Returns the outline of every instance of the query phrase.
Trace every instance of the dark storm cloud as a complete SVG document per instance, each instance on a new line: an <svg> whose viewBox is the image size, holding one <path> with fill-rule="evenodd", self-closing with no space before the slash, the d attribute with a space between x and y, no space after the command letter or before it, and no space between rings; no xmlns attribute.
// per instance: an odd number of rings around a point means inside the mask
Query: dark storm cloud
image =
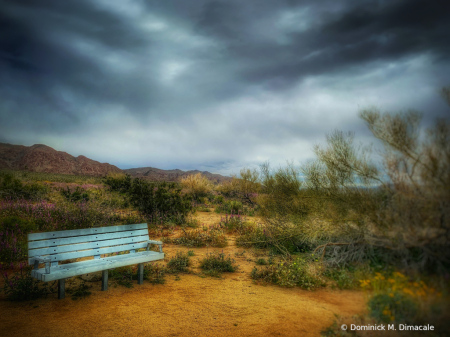
<svg viewBox="0 0 450 337"><path fill-rule="evenodd" d="M0 0L0 139L27 144L42 143L49 145L70 144L71 148L57 148L75 154L82 154L125 167L135 166L213 167L225 171L273 158L277 160L310 156L313 143L335 128L355 131L364 137L368 136L367 130L357 116L357 105L376 102L389 109L414 108L423 111L428 124L448 108L439 99L436 89L449 84L450 30L450 3L446 1L400 0L396 1L322 1L288 0L284 1L236 0L219 1L67 0Z"/></svg>
<svg viewBox="0 0 450 337"><path fill-rule="evenodd" d="M226 39L233 57L241 57L246 60L247 69L242 72L243 78L253 83L266 83L271 89L284 88L304 76L336 71L345 72L350 67L363 67L370 63L396 60L423 52L430 52L437 62L447 61L450 56L449 34L450 30L450 2L444 1L404 0L406 1L381 2L377 1L347 2L348 7L336 12L328 12L327 7L331 2L311 2L311 7L307 7L309 11L310 28L301 32L285 32L288 43L280 45L275 42L255 44L250 42L253 37L242 34L230 34L234 31L245 32L248 24L253 22L248 18L239 18L237 11L230 13L233 4L211 6L213 10L206 7L205 16L199 23L208 31L212 31L219 38ZM307 57L312 53L318 53L312 57Z"/></svg>
<svg viewBox="0 0 450 337"><path fill-rule="evenodd" d="M102 101L126 103L133 107L149 103L149 90L144 94L139 88L139 76L134 76L139 71L132 72L119 79L115 79L113 73L107 71L101 63L71 46L73 40L99 43L103 46L132 53L140 48L146 41L134 34L132 27L118 17L97 9L92 4L81 1L43 1L39 2L29 1L15 1L5 6L2 20L5 24L1 45L1 52L3 64L2 89L5 90L4 86L12 87L10 91L27 91L34 96L29 98L39 104L46 104L50 108L66 110L70 107L65 107L61 92L66 90L77 96L82 104Z"/></svg>

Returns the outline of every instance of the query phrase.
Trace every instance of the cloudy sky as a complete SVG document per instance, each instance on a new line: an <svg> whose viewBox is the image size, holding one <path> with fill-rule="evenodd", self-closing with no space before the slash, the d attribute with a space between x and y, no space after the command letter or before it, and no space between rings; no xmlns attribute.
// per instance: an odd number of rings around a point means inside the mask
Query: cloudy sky
<svg viewBox="0 0 450 337"><path fill-rule="evenodd" d="M44 144L76 156L82 155L123 168L150 166L165 169L199 169L229 175L244 167L256 167L269 159L272 166L282 165L289 159L299 164L313 157L312 146L325 142L325 135L336 129L356 132L356 140L371 143L370 133L357 115L360 109L375 106L382 112L397 112L412 108L423 112L425 125L438 117L449 116L447 105L437 92L441 87L450 85L450 4L449 0L391 0L387 1L301 0L175 0L0 0L0 142L25 145Z"/></svg>

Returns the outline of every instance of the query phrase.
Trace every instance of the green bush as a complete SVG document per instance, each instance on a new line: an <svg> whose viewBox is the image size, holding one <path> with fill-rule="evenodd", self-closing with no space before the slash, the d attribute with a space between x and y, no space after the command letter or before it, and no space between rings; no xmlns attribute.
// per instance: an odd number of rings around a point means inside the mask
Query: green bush
<svg viewBox="0 0 450 337"><path fill-rule="evenodd" d="M398 292L390 294L378 294L374 296L369 300L368 304L370 316L374 318L379 322L388 323L393 323L412 324L415 322L415 318L418 312L418 305L408 296Z"/></svg>
<svg viewBox="0 0 450 337"><path fill-rule="evenodd" d="M123 193L127 193L130 189L131 188L132 180L131 176L127 174L126 175L120 174L110 174L102 178L103 183L109 187L111 191L115 191Z"/></svg>
<svg viewBox="0 0 450 337"><path fill-rule="evenodd" d="M0 265L9 265L12 263L23 261L27 258L27 243L26 234L37 227L34 223L15 216L9 216L0 222Z"/></svg>
<svg viewBox="0 0 450 337"><path fill-rule="evenodd" d="M133 286L132 281L134 277L136 280L136 273L133 273L133 268L130 266L123 266L125 267L121 267L109 270L108 273L109 278L116 282L115 283L128 288L133 288Z"/></svg>
<svg viewBox="0 0 450 337"><path fill-rule="evenodd" d="M225 228L228 233L229 233L233 232L242 235L246 233L252 232L254 230L252 225L249 223L245 222L241 215L233 215L233 214L229 216L227 214L225 217L221 217L220 224L219 222L220 227L221 227Z"/></svg>
<svg viewBox="0 0 450 337"><path fill-rule="evenodd" d="M188 268L191 264L190 257L188 253L182 253L184 252L177 251L176 256L169 260L167 264L167 266L168 272L173 273L177 273L181 272L182 273L189 272Z"/></svg>
<svg viewBox="0 0 450 337"><path fill-rule="evenodd" d="M256 262L256 264L261 265L266 265L268 264L266 260L262 258L258 259Z"/></svg>
<svg viewBox="0 0 450 337"><path fill-rule="evenodd" d="M152 222L161 219L170 220L178 224L180 224L184 222L188 214L192 209L191 198L185 195L181 195L181 189L174 183L164 183L157 185L137 178L133 180L130 190L128 192L131 204L139 210L151 218Z"/></svg>
<svg viewBox="0 0 450 337"><path fill-rule="evenodd" d="M178 238L170 239L164 239L163 238L164 242L175 244L183 245L189 247L204 247L208 246L221 248L227 246L227 240L222 230L217 228L210 228L204 227L204 229L200 229L187 231L184 231L183 235Z"/></svg>
<svg viewBox="0 0 450 337"><path fill-rule="evenodd" d="M165 282L165 275L167 270L164 266L159 264L160 263L155 263L151 263L144 266L144 279L147 279L150 283L155 284L164 284Z"/></svg>
<svg viewBox="0 0 450 337"><path fill-rule="evenodd" d="M337 268L329 268L324 272L324 276L329 278L336 282L337 287L340 289L354 289L359 287L359 281L358 283L359 278L355 276L355 270L351 268L335 267Z"/></svg>
<svg viewBox="0 0 450 337"><path fill-rule="evenodd" d="M195 228L199 227L199 220L194 218L195 217L188 216L185 221L184 225L188 227Z"/></svg>
<svg viewBox="0 0 450 337"><path fill-rule="evenodd" d="M264 282L273 283L281 286L288 287L298 286L305 289L310 290L324 286L325 284L324 280L321 278L320 273L315 270L315 266L313 264L309 263L307 259L303 257L299 257L292 261L283 262L277 265L270 265L258 270L255 266L251 273L251 277L255 280L260 280Z"/></svg>
<svg viewBox="0 0 450 337"><path fill-rule="evenodd" d="M34 221L23 218L16 216L7 216L1 220L0 221L0 231L7 231L5 230L14 231L18 229L22 232L22 233L27 234L32 231L39 229Z"/></svg>
<svg viewBox="0 0 450 337"><path fill-rule="evenodd" d="M42 185L37 183L27 184L23 184L21 180L16 178L10 173L0 172L0 198L11 198L15 199L20 198L31 200L41 200L48 191L46 187Z"/></svg>
<svg viewBox="0 0 450 337"><path fill-rule="evenodd" d="M72 300L75 300L87 297L87 296L91 295L91 292L88 290L93 287L91 286L87 286L85 283L85 281L82 281L79 285L78 287L71 288L67 289L67 293L71 294L72 296Z"/></svg>
<svg viewBox="0 0 450 337"><path fill-rule="evenodd" d="M31 275L32 266L25 266L21 264L19 273L15 273L15 275L11 277L8 277L7 273L3 271L4 285L3 290L6 296L9 300L16 301L20 301L31 300L46 296L56 291L56 281L51 285L47 282L42 282L35 279Z"/></svg>
<svg viewBox="0 0 450 337"><path fill-rule="evenodd" d="M243 205L241 201L230 200L232 201L223 202L218 205L219 206L215 208L215 212L217 213L234 214L242 213L243 209Z"/></svg>
<svg viewBox="0 0 450 337"><path fill-rule="evenodd" d="M75 191L71 191L67 185L66 189L60 188L60 193L69 201L74 202L83 201L88 201L89 199L89 194L84 190L77 186Z"/></svg>
<svg viewBox="0 0 450 337"><path fill-rule="evenodd" d="M201 261L200 266L205 274L212 276L219 276L223 272L233 272L237 270L237 266L235 264L235 260L229 257L225 258L225 254L216 252L212 252L214 253L210 253Z"/></svg>

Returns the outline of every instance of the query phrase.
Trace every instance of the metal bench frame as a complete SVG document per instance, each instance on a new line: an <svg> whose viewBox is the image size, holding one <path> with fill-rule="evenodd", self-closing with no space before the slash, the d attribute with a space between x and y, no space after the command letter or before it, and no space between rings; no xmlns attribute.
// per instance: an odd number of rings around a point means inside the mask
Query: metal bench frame
<svg viewBox="0 0 450 337"><path fill-rule="evenodd" d="M143 277L144 263L164 259L161 241L149 240L148 227L146 223L129 225L104 227L28 234L28 263L35 266L30 276L45 282L58 280L58 299L63 299L65 295L65 279L75 276L102 271L102 292L108 289L108 270L119 267L138 264L138 284L143 284ZM58 262L92 256L94 259L63 264ZM151 243L159 245L159 252L149 251ZM130 253L111 256L106 255L127 251ZM41 263L45 263L45 268L38 269ZM136 252L136 250L146 248L145 251Z"/></svg>

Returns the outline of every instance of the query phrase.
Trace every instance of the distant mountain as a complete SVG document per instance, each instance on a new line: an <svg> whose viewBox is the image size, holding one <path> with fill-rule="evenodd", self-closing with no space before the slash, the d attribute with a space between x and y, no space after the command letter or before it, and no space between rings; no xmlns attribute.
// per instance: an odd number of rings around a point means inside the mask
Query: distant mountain
<svg viewBox="0 0 450 337"><path fill-rule="evenodd" d="M135 178L140 178L151 181L164 181L173 182L178 181L183 178L189 175L200 173L214 183L220 183L231 180L233 178L229 177L223 176L219 174L213 174L207 171L192 170L188 171L183 171L178 169L170 170L165 170L150 167L146 167L142 168L138 168L126 169L122 171L126 173Z"/></svg>
<svg viewBox="0 0 450 337"><path fill-rule="evenodd" d="M31 146L14 145L6 143L0 143L0 169L27 170L35 172L57 173L79 175L103 176L110 172L122 173L122 170L115 166L107 163L101 163L90 159L82 155L75 157L65 152L58 151L46 145L38 144Z"/></svg>
<svg viewBox="0 0 450 337"><path fill-rule="evenodd" d="M32 146L13 145L6 143L0 143L0 169L25 170L36 172L56 173L78 175L104 176L110 172L117 173L127 173L131 175L129 176L142 178L151 181L163 181L174 182L188 175L201 173L214 183L219 183L230 180L232 178L216 174L205 171L191 170L192 171L172 170L163 170L151 167L137 168L122 170L115 166L107 163L101 163L88 158L82 155L75 157L65 152L58 151L48 146L41 144L36 144Z"/></svg>

